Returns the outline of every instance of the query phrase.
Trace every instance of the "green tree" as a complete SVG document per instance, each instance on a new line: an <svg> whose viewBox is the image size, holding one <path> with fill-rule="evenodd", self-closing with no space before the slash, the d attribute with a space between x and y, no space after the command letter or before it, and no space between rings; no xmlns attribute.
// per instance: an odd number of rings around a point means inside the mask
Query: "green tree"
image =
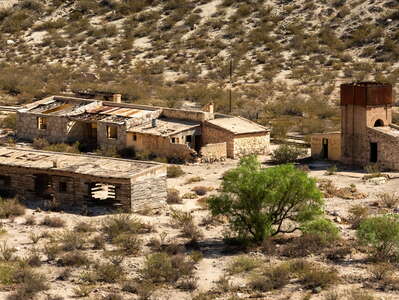
<svg viewBox="0 0 399 300"><path fill-rule="evenodd" d="M210 209L213 215L223 215L228 218L231 229L242 238L250 237L257 242L262 242L265 238L282 233L290 233L300 229L300 224L313 219L323 213L322 207L323 203L321 193L317 187L315 179L309 178L307 174L291 165L282 165L270 168L263 168L255 156L248 156L241 160L238 167L229 171L223 176L222 191L219 195L210 197L208 201ZM290 220L294 222L284 222Z"/></svg>
<svg viewBox="0 0 399 300"><path fill-rule="evenodd" d="M391 215L385 215L381 216L376 216L368 218L361 222L359 227L357 231L357 236L359 240L362 244L370 246L373 250L375 257L381 259L390 259L393 257L397 257L399 253L399 221L398 217Z"/></svg>

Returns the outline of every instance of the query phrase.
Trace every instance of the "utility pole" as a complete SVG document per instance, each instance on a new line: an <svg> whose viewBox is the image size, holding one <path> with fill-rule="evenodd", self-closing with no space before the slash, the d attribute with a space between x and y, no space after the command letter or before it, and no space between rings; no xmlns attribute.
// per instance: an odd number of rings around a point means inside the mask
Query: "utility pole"
<svg viewBox="0 0 399 300"><path fill-rule="evenodd" d="M232 60L230 57L229 68L229 79L230 83L229 90L229 111L231 114L232 110L232 80L233 64Z"/></svg>

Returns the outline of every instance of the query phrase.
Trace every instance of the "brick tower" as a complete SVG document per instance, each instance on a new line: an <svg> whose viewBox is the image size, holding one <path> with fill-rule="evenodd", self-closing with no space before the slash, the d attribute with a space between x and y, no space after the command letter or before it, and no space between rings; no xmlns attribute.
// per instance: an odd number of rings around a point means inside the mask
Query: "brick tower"
<svg viewBox="0 0 399 300"><path fill-rule="evenodd" d="M368 164L378 162L378 143L371 141L369 128L384 126L390 126L392 121L392 109L393 97L392 86L388 84L368 82L341 84L341 158L342 162L347 164L364 166Z"/></svg>

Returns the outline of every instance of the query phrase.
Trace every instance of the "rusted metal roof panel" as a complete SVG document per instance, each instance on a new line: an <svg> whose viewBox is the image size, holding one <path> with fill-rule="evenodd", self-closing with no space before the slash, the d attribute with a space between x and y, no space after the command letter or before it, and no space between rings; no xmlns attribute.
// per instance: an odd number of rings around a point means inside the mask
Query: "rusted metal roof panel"
<svg viewBox="0 0 399 300"><path fill-rule="evenodd" d="M390 84L374 83L370 83L357 83L345 84L341 85L341 105L357 105L366 106L385 105L389 105L393 103L393 96L392 87Z"/></svg>

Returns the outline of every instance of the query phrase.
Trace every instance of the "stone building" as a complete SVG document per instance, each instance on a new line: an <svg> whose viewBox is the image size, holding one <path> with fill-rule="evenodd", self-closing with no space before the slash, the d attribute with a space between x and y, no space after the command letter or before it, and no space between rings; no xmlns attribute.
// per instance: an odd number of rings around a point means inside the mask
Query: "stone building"
<svg viewBox="0 0 399 300"><path fill-rule="evenodd" d="M122 208L126 211L138 211L149 208L155 208L164 204L166 199L166 165L153 162L148 162L72 154L64 154L45 151L25 150L12 148L0 147L0 197L17 197L24 200L41 203L46 202L56 203L62 207L72 207L84 210L91 204L97 205L104 204Z"/></svg>
<svg viewBox="0 0 399 300"><path fill-rule="evenodd" d="M312 136L312 156L338 160L346 164L362 166L375 163L384 168L395 170L399 170L399 154L396 149L399 145L399 127L392 123L392 114L393 94L392 85L386 84L369 82L341 84L341 128L340 137L336 134L318 134ZM334 158L330 157L329 153L334 153ZM337 147L340 143L340 154Z"/></svg>
<svg viewBox="0 0 399 300"><path fill-rule="evenodd" d="M53 143L74 142L78 141L87 145L104 149L113 148L117 150L132 147L136 150L154 154L161 157L178 158L185 160L191 160L199 156L208 159L236 158L249 154L265 154L269 152L270 146L270 130L260 125L243 118L214 113L212 104L207 105L203 111L197 110L187 110L121 103L121 96L116 94L113 101L102 101L68 97L54 96L27 105L17 112L17 137L22 140L32 141L36 138L44 138Z"/></svg>

